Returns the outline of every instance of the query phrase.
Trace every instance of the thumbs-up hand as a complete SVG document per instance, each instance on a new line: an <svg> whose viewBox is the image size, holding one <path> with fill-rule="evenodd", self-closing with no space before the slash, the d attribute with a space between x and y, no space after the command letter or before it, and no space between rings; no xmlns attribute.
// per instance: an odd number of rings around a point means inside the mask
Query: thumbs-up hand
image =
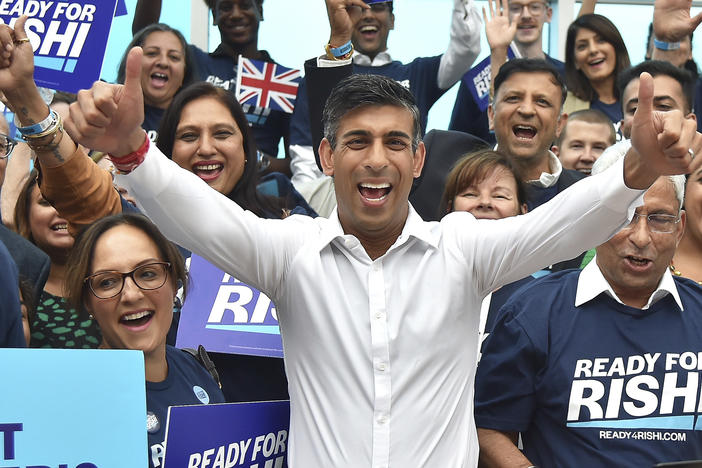
<svg viewBox="0 0 702 468"><path fill-rule="evenodd" d="M144 132L140 127L144 119L143 96L141 85L141 69L143 50L139 47L135 47L128 53L124 86L102 82L95 82L89 90L80 90L77 101L70 105L70 116L63 124L73 140L89 148L105 152L118 158L137 150L144 142Z"/></svg>

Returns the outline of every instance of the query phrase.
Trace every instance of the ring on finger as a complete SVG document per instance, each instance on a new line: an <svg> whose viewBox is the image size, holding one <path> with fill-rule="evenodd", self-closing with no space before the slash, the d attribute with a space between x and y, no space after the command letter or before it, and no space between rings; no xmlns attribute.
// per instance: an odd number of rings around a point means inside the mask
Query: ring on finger
<svg viewBox="0 0 702 468"><path fill-rule="evenodd" d="M688 152L691 158L691 160L694 160L695 156L695 152L690 148L688 148Z"/></svg>
<svg viewBox="0 0 702 468"><path fill-rule="evenodd" d="M19 45L21 44L30 42L30 39L28 38L24 38L13 41L14 46L15 45Z"/></svg>

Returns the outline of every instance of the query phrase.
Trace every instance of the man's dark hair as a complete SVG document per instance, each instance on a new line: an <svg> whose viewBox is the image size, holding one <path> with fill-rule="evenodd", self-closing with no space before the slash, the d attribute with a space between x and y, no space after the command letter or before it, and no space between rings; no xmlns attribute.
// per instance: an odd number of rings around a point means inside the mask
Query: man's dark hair
<svg viewBox="0 0 702 468"><path fill-rule="evenodd" d="M624 90L631 81L638 78L642 72L646 72L650 74L654 77L659 76L668 76L674 79L680 84L685 100L685 113L691 112L693 106L695 89L695 76L687 70L676 66L666 61L649 60L640 63L623 71L618 77L617 86L621 97L623 94ZM624 101L621 106L625 106Z"/></svg>
<svg viewBox="0 0 702 468"><path fill-rule="evenodd" d="M542 59L525 58L511 59L503 65L502 65L494 81L494 94L496 96L501 85L512 75L518 73L547 73L551 74L555 85L559 86L561 93L561 105L565 102L567 90L563 81L557 69L550 63Z"/></svg>
<svg viewBox="0 0 702 468"><path fill-rule="evenodd" d="M333 89L325 105L322 117L322 123L324 136L329 142L332 149L336 148L337 142L337 132L343 117L348 113L356 109L367 106L383 106L388 105L407 109L412 114L413 123L412 148L415 152L421 138L420 114L413 95L409 90L394 80L383 76L364 74L353 74L340 81Z"/></svg>

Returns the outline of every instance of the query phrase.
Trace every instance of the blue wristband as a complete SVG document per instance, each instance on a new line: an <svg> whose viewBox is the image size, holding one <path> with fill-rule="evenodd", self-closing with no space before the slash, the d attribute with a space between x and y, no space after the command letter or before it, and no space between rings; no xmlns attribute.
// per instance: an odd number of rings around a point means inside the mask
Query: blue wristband
<svg viewBox="0 0 702 468"><path fill-rule="evenodd" d="M680 48L680 42L667 42L659 40L654 36L653 40L655 48L662 50L668 51L669 50L676 50Z"/></svg>
<svg viewBox="0 0 702 468"><path fill-rule="evenodd" d="M52 109L50 109L50 113L45 119L38 123L30 126L24 127L17 127L17 130L24 136L30 136L39 134L45 131L53 125L55 125L58 119L56 112Z"/></svg>
<svg viewBox="0 0 702 468"><path fill-rule="evenodd" d="M337 48L334 48L330 47L330 50L335 57L342 57L349 53L351 51L352 47L352 43L353 42L349 41L347 43Z"/></svg>

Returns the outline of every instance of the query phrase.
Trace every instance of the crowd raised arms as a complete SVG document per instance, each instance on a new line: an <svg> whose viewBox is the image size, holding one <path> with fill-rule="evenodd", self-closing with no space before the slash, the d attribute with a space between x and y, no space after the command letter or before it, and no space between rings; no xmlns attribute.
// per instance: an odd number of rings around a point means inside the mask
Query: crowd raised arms
<svg viewBox="0 0 702 468"><path fill-rule="evenodd" d="M655 0L650 37L652 59L631 66L625 43L611 20L599 14L596 0L584 2L565 39L565 63L548 56L542 49L542 30L553 14L550 1L490 0L480 15L473 0L454 0L447 50L403 64L388 53L388 34L402 23L392 1L325 0L331 36L319 38L325 54L310 53L292 114L239 102L235 93L240 58L276 63L258 44L264 0L206 0L222 41L212 53L191 45L179 31L159 22L164 2L139 0L134 11L131 43L126 47L115 84L99 81L62 102L58 94L51 106L35 83L35 59L26 15L0 28L0 93L15 115L20 141L0 124L1 220L18 234L0 228L3 282L0 286L0 347L129 349L144 352L149 467L162 466L168 406L291 399L288 466L637 467L702 458L702 437L693 424L699 392L699 367L689 360L702 354L702 164L702 134L698 132L702 82L688 48L702 15L691 16L689 1ZM199 261L271 300L283 340L284 359L218 352L200 360L174 347L186 314L194 309L188 268ZM460 81L449 130L434 129L423 143L428 111L445 91ZM475 63L481 33L488 37L490 71Z"/></svg>

